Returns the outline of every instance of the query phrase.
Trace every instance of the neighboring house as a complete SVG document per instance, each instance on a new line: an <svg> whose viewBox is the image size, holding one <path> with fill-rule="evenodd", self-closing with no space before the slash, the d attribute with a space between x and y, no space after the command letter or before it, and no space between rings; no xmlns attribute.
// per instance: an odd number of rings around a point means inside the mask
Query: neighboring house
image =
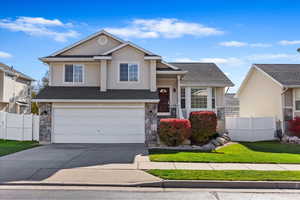
<svg viewBox="0 0 300 200"><path fill-rule="evenodd" d="M226 93L225 96L225 116L228 117L238 117L239 115L239 100L235 95L237 94L233 93Z"/></svg>
<svg viewBox="0 0 300 200"><path fill-rule="evenodd" d="M224 118L224 87L234 86L231 82L214 63L168 63L162 60L162 57L136 45L118 38L105 31L101 31L68 47L54 53L47 57L39 58L49 65L49 85L37 95L35 101L39 103L40 111L40 138L41 142L64 143L136 143L157 144L157 125L159 117L171 117L186 118L191 111L202 110L212 110L218 113L221 122Z"/></svg>
<svg viewBox="0 0 300 200"><path fill-rule="evenodd" d="M4 111L14 113L31 113L31 84L34 80L28 76L16 70L12 67L10 67L0 62L0 111Z"/></svg>
<svg viewBox="0 0 300 200"><path fill-rule="evenodd" d="M300 116L300 64L253 64L245 79L238 90L237 95L240 101L240 117L276 117L277 122L277 129L280 129L287 133L287 122L295 116Z"/></svg>

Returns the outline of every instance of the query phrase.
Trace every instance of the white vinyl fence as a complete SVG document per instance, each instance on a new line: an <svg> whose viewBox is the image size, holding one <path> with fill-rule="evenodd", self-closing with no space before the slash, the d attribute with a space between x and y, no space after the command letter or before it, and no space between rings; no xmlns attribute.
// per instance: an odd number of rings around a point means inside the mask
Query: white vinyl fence
<svg viewBox="0 0 300 200"><path fill-rule="evenodd" d="M271 117L227 117L226 120L226 129L227 129L229 133L229 137L234 141L250 141L248 142L260 141L273 140L275 139L274 134L275 136L276 126L276 122L275 118Z"/></svg>
<svg viewBox="0 0 300 200"><path fill-rule="evenodd" d="M0 112L0 139L14 140L25 141L29 141L33 140L38 141L39 139L39 116L30 114L19 114L3 112Z"/></svg>

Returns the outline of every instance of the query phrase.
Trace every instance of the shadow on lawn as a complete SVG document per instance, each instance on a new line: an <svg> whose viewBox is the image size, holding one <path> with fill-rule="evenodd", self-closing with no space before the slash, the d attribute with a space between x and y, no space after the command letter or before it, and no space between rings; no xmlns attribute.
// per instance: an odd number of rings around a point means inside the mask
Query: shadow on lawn
<svg viewBox="0 0 300 200"><path fill-rule="evenodd" d="M244 146L253 151L271 153L283 153L296 154L300 154L300 145L294 144L282 144L278 141L265 141L263 142L240 142L240 144Z"/></svg>

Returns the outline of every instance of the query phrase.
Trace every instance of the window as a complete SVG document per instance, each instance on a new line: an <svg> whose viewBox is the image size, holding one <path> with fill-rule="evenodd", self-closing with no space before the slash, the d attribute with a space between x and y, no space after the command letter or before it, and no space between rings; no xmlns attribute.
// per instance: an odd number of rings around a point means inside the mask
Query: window
<svg viewBox="0 0 300 200"><path fill-rule="evenodd" d="M183 108L183 110L186 106L186 101L185 92L185 88L181 88L181 108Z"/></svg>
<svg viewBox="0 0 300 200"><path fill-rule="evenodd" d="M216 105L214 104L216 104L215 95L215 90L216 92L215 88L212 88L212 107L214 110Z"/></svg>
<svg viewBox="0 0 300 200"><path fill-rule="evenodd" d="M120 75L120 81L124 81L137 82L138 80L138 64L126 63L121 63L120 66L120 71L119 69Z"/></svg>
<svg viewBox="0 0 300 200"><path fill-rule="evenodd" d="M295 110L300 111L300 89L295 89Z"/></svg>
<svg viewBox="0 0 300 200"><path fill-rule="evenodd" d="M205 108L206 110L207 106L208 92L206 88L191 88L191 108Z"/></svg>
<svg viewBox="0 0 300 200"><path fill-rule="evenodd" d="M66 64L65 67L65 82L76 83L82 83L83 81L83 67L82 65L72 64Z"/></svg>

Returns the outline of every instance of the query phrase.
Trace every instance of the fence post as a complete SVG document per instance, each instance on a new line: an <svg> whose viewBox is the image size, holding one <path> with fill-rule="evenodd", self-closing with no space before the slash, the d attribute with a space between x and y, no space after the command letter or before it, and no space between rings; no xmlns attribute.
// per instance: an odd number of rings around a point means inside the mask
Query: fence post
<svg viewBox="0 0 300 200"><path fill-rule="evenodd" d="M7 114L8 113L4 112L4 117L3 115L4 121L4 128L5 138L3 139L7 140Z"/></svg>

